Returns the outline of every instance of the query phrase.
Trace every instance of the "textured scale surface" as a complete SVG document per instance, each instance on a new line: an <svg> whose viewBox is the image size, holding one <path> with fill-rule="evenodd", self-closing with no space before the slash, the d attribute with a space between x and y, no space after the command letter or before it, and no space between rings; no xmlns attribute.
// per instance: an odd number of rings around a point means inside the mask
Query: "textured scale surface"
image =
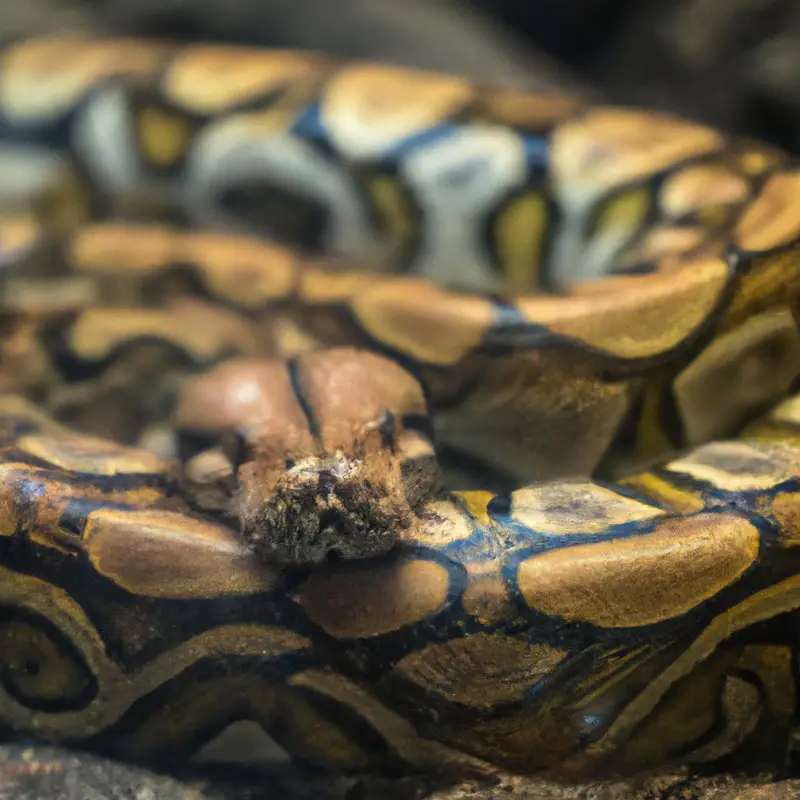
<svg viewBox="0 0 800 800"><path fill-rule="evenodd" d="M297 760L341 771L498 767L568 779L680 763L707 768L781 769L788 764L797 727L800 504L800 335L800 173L783 154L682 119L468 84L459 78L369 64L337 65L317 55L136 41L50 38L8 45L0 58L0 731L160 765L228 761L262 763L269 736Z"/></svg>

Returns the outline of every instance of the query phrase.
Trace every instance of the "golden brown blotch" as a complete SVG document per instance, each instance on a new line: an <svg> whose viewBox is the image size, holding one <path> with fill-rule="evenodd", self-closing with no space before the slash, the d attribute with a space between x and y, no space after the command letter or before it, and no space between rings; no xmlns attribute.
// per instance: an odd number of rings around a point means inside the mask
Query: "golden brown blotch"
<svg viewBox="0 0 800 800"><path fill-rule="evenodd" d="M441 289L422 280L398 278L384 280L354 297L351 302L354 314L367 333L379 341L421 362L443 366L454 364L479 345L492 323L495 312L490 302L478 296L463 295Z"/></svg>
<svg viewBox="0 0 800 800"><path fill-rule="evenodd" d="M739 205L747 199L750 191L750 184L745 178L722 165L714 164L696 164L679 171L666 180L659 195L660 206L663 213L674 220L709 208Z"/></svg>
<svg viewBox="0 0 800 800"><path fill-rule="evenodd" d="M339 149L349 156L375 156L406 137L440 123L463 108L473 97L473 89L460 77L374 64L355 64L338 71L327 83L321 99L322 117Z"/></svg>
<svg viewBox="0 0 800 800"><path fill-rule="evenodd" d="M670 461L666 466L669 471L687 474L698 480L708 482L721 489L736 492L768 489L778 484L798 476L800 472L800 450L788 446L727 441L707 443L681 458Z"/></svg>
<svg viewBox="0 0 800 800"><path fill-rule="evenodd" d="M125 308L103 307L88 309L81 314L70 331L70 343L77 355L88 360L99 360L109 355L115 348L138 338L155 339L174 344L189 354L197 362L209 362L232 350L240 353L253 354L260 350L253 326L236 314L207 303L187 299L175 301L160 308Z"/></svg>
<svg viewBox="0 0 800 800"><path fill-rule="evenodd" d="M294 383L310 413L314 427L314 444L288 448L280 435L262 428L252 434L253 459L239 470L241 487L234 502L246 538L265 558L302 563L318 563L334 553L346 560L385 553L407 534L415 521L412 509L430 492L437 481L432 449L420 451L420 442L403 429L403 415L427 412L422 389L412 377L393 362L371 353L345 347L303 354L295 361Z"/></svg>
<svg viewBox="0 0 800 800"><path fill-rule="evenodd" d="M174 48L170 44L120 38L108 40L66 35L62 36L45 36L10 47L2 55L0 74L0 94L5 112L13 118L53 117L73 104L105 77L126 76L143 83L153 76Z"/></svg>
<svg viewBox="0 0 800 800"><path fill-rule="evenodd" d="M2 243L2 263L4 267L11 266L18 264L31 254L34 249L43 244L45 237L45 231L40 219L31 213L22 212L0 215L0 243Z"/></svg>
<svg viewBox="0 0 800 800"><path fill-rule="evenodd" d="M653 519L664 514L662 510L628 498L611 490L589 482L566 482L562 483L549 483L517 490L511 494L510 516L513 521L532 530L548 534L597 534L607 532L609 527L630 522Z"/></svg>
<svg viewBox="0 0 800 800"><path fill-rule="evenodd" d="M770 508L780 528L780 541L784 546L793 547L800 545L800 496L795 492L785 492L780 494L771 501Z"/></svg>
<svg viewBox="0 0 800 800"><path fill-rule="evenodd" d="M776 422L800 426L800 395L796 395L785 400L776 406L769 414L768 417Z"/></svg>
<svg viewBox="0 0 800 800"><path fill-rule="evenodd" d="M557 94L532 93L515 89L497 88L479 95L472 110L473 118L491 123L498 123L531 132L546 133L556 124L565 118L578 112L582 107L582 101L575 97Z"/></svg>
<svg viewBox="0 0 800 800"><path fill-rule="evenodd" d="M755 412L776 402L785 395L800 372L800 334L789 309L777 309L748 319L740 326L714 340L674 381L674 392L682 420L686 445L692 446L736 433L743 422ZM723 402L709 404L708 397L724 398Z"/></svg>
<svg viewBox="0 0 800 800"><path fill-rule="evenodd" d="M176 236L172 229L162 225L120 224L111 223L87 224L76 232L68 244L66 252L71 269L92 274L111 272L116 277L128 274L149 273L168 263L173 256Z"/></svg>
<svg viewBox="0 0 800 800"><path fill-rule="evenodd" d="M617 267L623 275L626 268L644 263L660 262L656 266L659 271L673 270L679 268L681 259L697 253L702 247L702 252L717 256L721 253L722 247L717 241L709 239L707 231L700 227L673 227L655 225L647 229L642 236L617 259ZM603 293L617 291L622 284L614 276L603 280L587 283L573 284L570 288L570 293L574 295Z"/></svg>
<svg viewBox="0 0 800 800"><path fill-rule="evenodd" d="M519 565L518 584L525 600L533 609L573 622L586 622L602 627L635 627L657 623L684 614L735 581L755 562L759 551L759 532L750 522L732 515L699 514L693 517L670 519L656 525L652 533L600 543L560 548L530 558Z"/></svg>
<svg viewBox="0 0 800 800"><path fill-rule="evenodd" d="M517 609L509 593L497 561L491 560L466 564L469 581L462 597L462 604L466 612L484 625L498 625L517 616Z"/></svg>
<svg viewBox="0 0 800 800"><path fill-rule="evenodd" d="M604 291L564 298L540 297L520 298L515 304L533 324L545 325L555 332L575 338L589 345L624 358L639 358L668 352L702 324L717 303L727 282L728 267L721 259L692 259L673 272L656 274L643 279L633 276L615 280L616 291Z"/></svg>
<svg viewBox="0 0 800 800"><path fill-rule="evenodd" d="M440 610L446 604L450 578L445 567L433 561L404 559L390 563L374 564L367 568L357 567L330 573L318 572L299 588L295 599L304 609L311 620L330 635L340 639L365 638L384 634L425 619Z"/></svg>
<svg viewBox="0 0 800 800"><path fill-rule="evenodd" d="M498 704L522 700L539 681L553 671L566 655L565 651L543 644L532 644L498 633L493 634L480 632L439 644L433 644L402 659L395 667L393 672L415 683L430 692L441 695L451 701L478 708L488 709Z"/></svg>
<svg viewBox="0 0 800 800"><path fill-rule="evenodd" d="M85 527L84 546L95 570L133 594L166 599L196 599L253 594L270 591L276 584L278 573L262 564L237 538L234 532L224 527L167 511L143 510L132 512L109 509L100 509L91 513Z"/></svg>
<svg viewBox="0 0 800 800"><path fill-rule="evenodd" d="M167 472L167 465L154 454L140 449L121 445L115 442L97 437L66 432L58 434L51 432L47 436L27 435L16 440L19 448L32 455L64 469L101 475L129 474L133 473L159 475Z"/></svg>
<svg viewBox="0 0 800 800"><path fill-rule="evenodd" d="M270 95L297 82L322 77L326 62L321 57L300 52L284 51L267 51L254 48L196 45L182 51L170 64L163 78L161 89L165 97L188 111L203 115L216 114Z"/></svg>
<svg viewBox="0 0 800 800"><path fill-rule="evenodd" d="M724 142L722 135L709 128L670 116L609 107L598 107L590 110L574 121L567 122L554 131L551 146L552 172L557 183L566 190L573 191L570 187L586 187L599 194L607 187L626 184L646 177L683 160L710 152L722 146Z"/></svg>
<svg viewBox="0 0 800 800"><path fill-rule="evenodd" d="M353 271L338 272L324 268L310 266L305 268L300 272L297 290L297 295L301 303L308 305L322 305L346 302L374 286L378 286L387 280L394 282L396 278L390 278L369 272Z"/></svg>
<svg viewBox="0 0 800 800"><path fill-rule="evenodd" d="M800 173L778 173L769 179L759 194L747 207L736 225L734 232L734 243L744 251L765 251L790 244L800 236Z"/></svg>
<svg viewBox="0 0 800 800"><path fill-rule="evenodd" d="M172 266L191 266L210 293L242 308L259 309L271 300L286 296L294 286L296 262L294 255L286 248L244 235L197 232L183 233L165 226L137 225L120 225L107 223L88 226L77 232L70 243L68 253L73 269L118 282L122 279L140 281Z"/></svg>
<svg viewBox="0 0 800 800"><path fill-rule="evenodd" d="M269 301L286 296L294 286L297 261L291 251L276 244L252 237L199 232L182 236L179 244L181 257L190 263L198 263L210 291L243 308L260 308Z"/></svg>
<svg viewBox="0 0 800 800"><path fill-rule="evenodd" d="M119 503L144 508L164 501L165 495L163 488L149 486L145 484L119 488L113 485L88 480L84 482L62 481L52 476L52 469L43 469L9 461L0 466L0 535L11 535L20 529L24 532L25 537L45 547L60 549L74 554L79 545L80 530L76 531L65 523L64 513L74 499L102 502Z"/></svg>

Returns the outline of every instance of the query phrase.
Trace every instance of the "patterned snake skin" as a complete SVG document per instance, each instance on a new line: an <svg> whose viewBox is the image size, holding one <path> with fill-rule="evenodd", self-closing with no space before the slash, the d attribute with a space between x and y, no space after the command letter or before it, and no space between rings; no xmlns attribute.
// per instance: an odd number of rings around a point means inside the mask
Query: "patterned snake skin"
<svg viewBox="0 0 800 800"><path fill-rule="evenodd" d="M796 321L800 283L800 174L784 154L681 119L508 89L471 86L457 77L360 63L340 65L313 54L126 40L50 38L7 45L0 66L0 730L158 766L235 760L261 764L267 734L295 759L340 772L504 768L568 779L679 763L712 768L780 769L789 763L796 728L800 537L800 344Z"/></svg>

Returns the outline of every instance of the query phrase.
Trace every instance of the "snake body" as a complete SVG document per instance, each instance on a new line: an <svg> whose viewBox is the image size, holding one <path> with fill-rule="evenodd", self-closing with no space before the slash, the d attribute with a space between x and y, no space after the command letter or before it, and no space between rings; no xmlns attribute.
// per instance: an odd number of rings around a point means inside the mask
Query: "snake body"
<svg viewBox="0 0 800 800"><path fill-rule="evenodd" d="M0 58L0 129L3 338L0 342L0 728L158 765L259 756L265 731L295 758L341 771L427 768L473 760L568 778L672 763L781 769L788 763L796 720L800 426L800 344L795 319L800 281L800 173L780 152L674 117L469 85L458 78L367 64L341 65L304 53L60 37L10 44Z"/></svg>

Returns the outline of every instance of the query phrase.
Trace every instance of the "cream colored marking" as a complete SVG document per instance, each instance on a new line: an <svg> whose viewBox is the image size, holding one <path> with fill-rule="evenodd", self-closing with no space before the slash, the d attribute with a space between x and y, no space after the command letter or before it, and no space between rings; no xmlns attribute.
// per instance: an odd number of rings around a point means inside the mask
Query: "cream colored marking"
<svg viewBox="0 0 800 800"><path fill-rule="evenodd" d="M378 260L385 254L370 225L363 199L340 162L332 162L308 143L301 140L288 129L286 115L265 111L222 116L205 127L195 138L186 165L186 194L188 211L196 227L259 234L258 230L239 215L220 207L219 199L224 190L255 182L280 187L291 195L309 198L327 210L328 221L322 246L324 250L372 260ZM261 211L257 203L253 211Z"/></svg>
<svg viewBox="0 0 800 800"><path fill-rule="evenodd" d="M685 614L738 579L758 558L760 539L758 529L746 520L732 515L700 514L696 516L670 519L661 522L651 533L608 541L564 547L532 556L519 565L517 579L520 591L530 608L571 622L585 622L606 628L630 628L653 624ZM676 581L684 588L675 592Z"/></svg>
<svg viewBox="0 0 800 800"><path fill-rule="evenodd" d="M527 154L522 137L514 130L473 124L459 127L450 135L409 151L400 164L401 176L423 207L425 220L412 271L439 285L483 292L501 287L502 281L486 248L482 233L488 213L506 200L509 194L523 188L528 180Z"/></svg>
<svg viewBox="0 0 800 800"><path fill-rule="evenodd" d="M767 489L789 479L798 477L800 473L800 451L795 448L778 444L748 443L737 441L720 441L701 446L684 457L669 462L665 467L672 472L685 473L698 480L708 482L719 488L729 491L750 491Z"/></svg>
<svg viewBox="0 0 800 800"><path fill-rule="evenodd" d="M0 567L0 602L9 603L46 617L69 639L98 682L98 695L84 709L53 712L34 711L12 699L0 687L0 719L18 731L36 731L37 735L59 742L92 736L117 721L133 703L204 658L241 654L266 658L309 648L309 640L283 628L251 624L222 626L199 634L155 657L132 673L125 672L107 655L105 643L77 603L64 591L42 580Z"/></svg>
<svg viewBox="0 0 800 800"><path fill-rule="evenodd" d="M664 515L665 511L628 498L611 490L587 481L583 482L563 482L523 488L512 493L510 515L513 521L537 532L549 534L581 534L604 533L611 526L636 521L651 519Z"/></svg>
<svg viewBox="0 0 800 800"><path fill-rule="evenodd" d="M652 711L669 688L712 654L719 644L729 638L738 631L779 615L800 608L800 575L795 575L750 596L740 604L729 609L717 616L684 652L658 676L651 681L619 714L601 739L587 748L587 754L593 757L601 757L620 748L634 727Z"/></svg>
<svg viewBox="0 0 800 800"><path fill-rule="evenodd" d="M800 394L798 394L780 403L767 417L776 422L794 425L800 425Z"/></svg>

